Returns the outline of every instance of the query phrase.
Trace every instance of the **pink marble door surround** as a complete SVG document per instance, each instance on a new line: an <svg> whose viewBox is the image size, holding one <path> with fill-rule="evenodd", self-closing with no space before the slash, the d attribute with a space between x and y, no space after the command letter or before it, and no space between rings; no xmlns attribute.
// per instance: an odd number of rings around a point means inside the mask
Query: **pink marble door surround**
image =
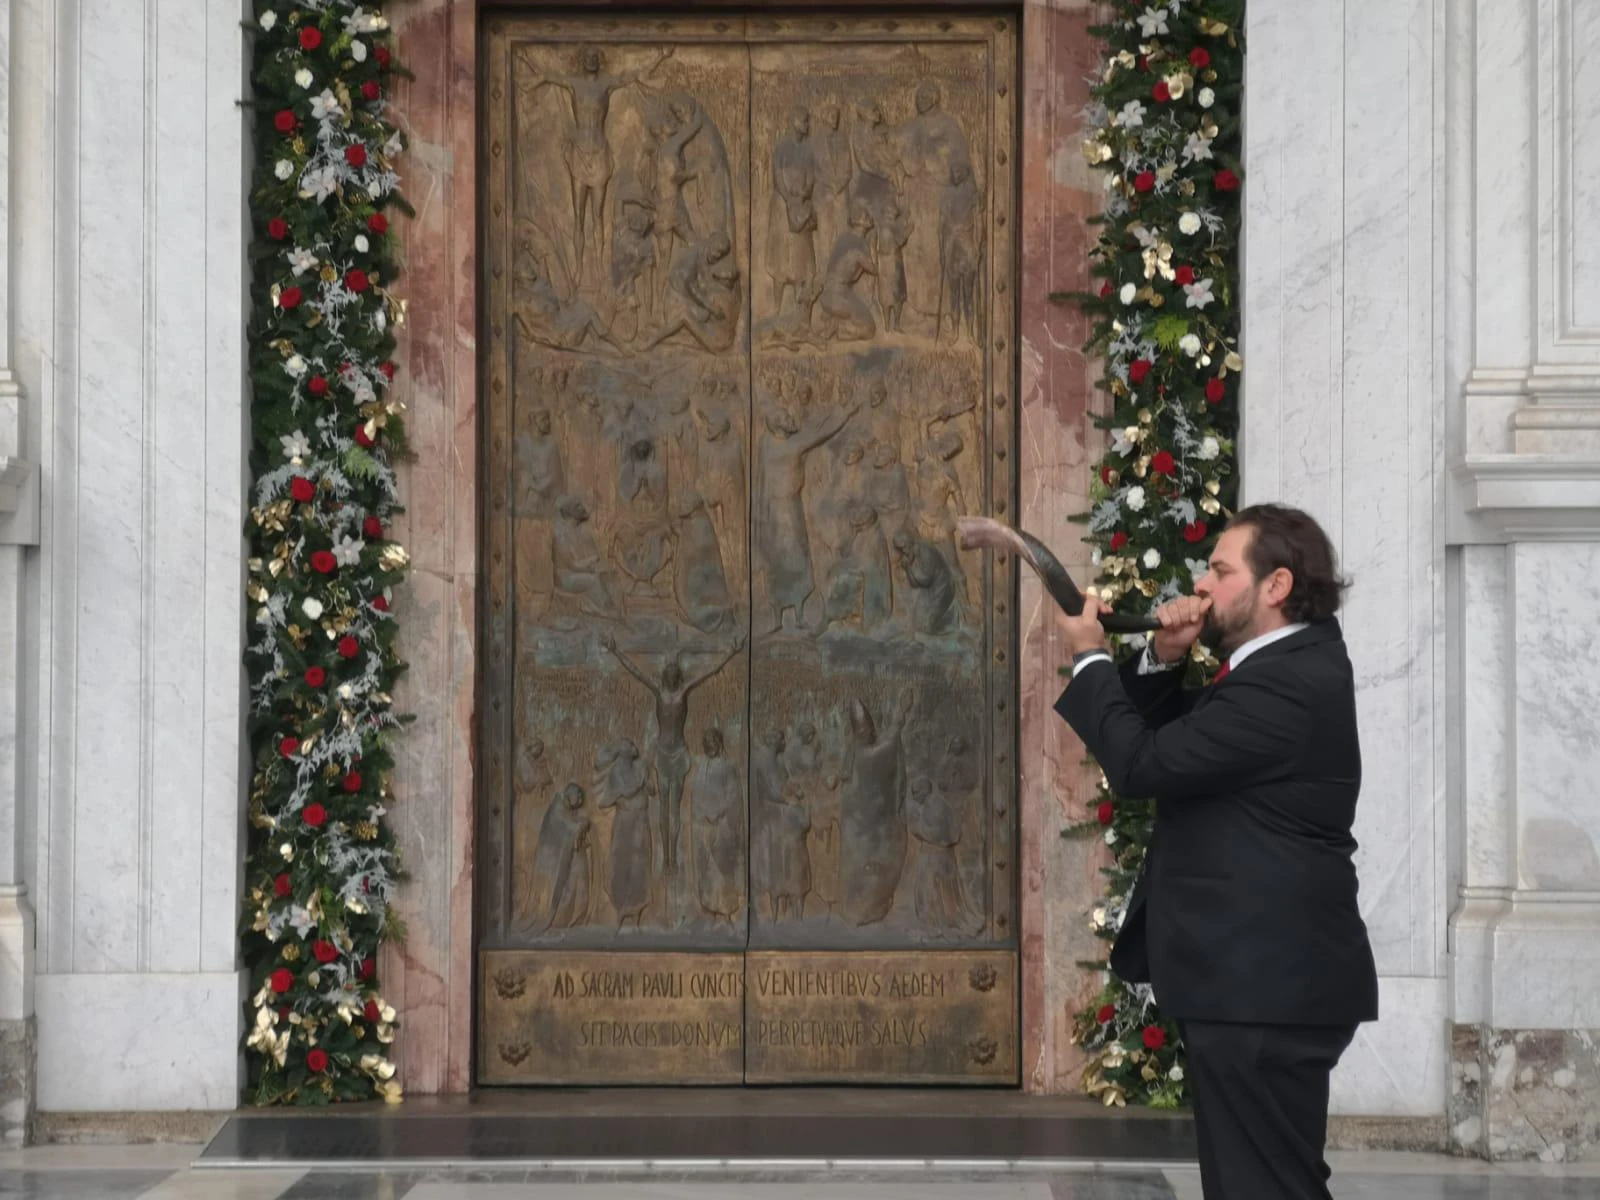
<svg viewBox="0 0 1600 1200"><path fill-rule="evenodd" d="M401 1080L410 1095L467 1092L473 1079L474 811L478 623L479 389L497 382L480 377L478 347L479 16L498 0L391 0L386 9L398 33L397 57L415 76L397 83L393 100L411 146L401 169L417 219L398 222L404 272L398 289L410 302L397 381L406 403L414 458L402 472L408 510L395 534L411 551L414 567L398 606L408 670L396 698L417 719L401 739L393 814L411 876L400 901L408 937L384 953L381 979L403 1022L395 1050ZM1099 190L1079 151L1081 114L1099 58L1087 32L1097 13L1087 0L1030 0L1022 5L936 3L919 6L1022 10L1021 231L1019 361L1020 521L1086 575L1088 553L1070 516L1086 507L1087 473L1101 435L1089 421L1095 365L1081 353L1087 325L1074 308L1049 304L1048 293L1084 287ZM1099 844L1062 840L1059 830L1082 813L1091 789L1080 746L1052 711L1063 656L1046 600L1031 577L1023 582L1020 609L1022 1088L1035 1094L1074 1091L1082 1058L1070 1041L1071 1014L1099 984L1075 965L1097 951L1085 916L1099 890ZM594 0L565 6L624 9L624 5ZM816 7L871 8L844 0ZM738 6L701 2L680 9Z"/></svg>

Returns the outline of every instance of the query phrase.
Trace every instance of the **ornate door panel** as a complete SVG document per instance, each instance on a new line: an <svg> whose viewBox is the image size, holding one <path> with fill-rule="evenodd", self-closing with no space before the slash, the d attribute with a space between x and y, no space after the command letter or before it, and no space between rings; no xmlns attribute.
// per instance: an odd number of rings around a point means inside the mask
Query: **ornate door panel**
<svg viewBox="0 0 1600 1200"><path fill-rule="evenodd" d="M1009 1082L1017 1077L1011 564L956 548L952 522L961 512L1006 513L1014 446L1012 97L1015 28L1009 18L498 18L486 28L486 650L481 707L479 1073L483 1083L876 1081Z"/></svg>

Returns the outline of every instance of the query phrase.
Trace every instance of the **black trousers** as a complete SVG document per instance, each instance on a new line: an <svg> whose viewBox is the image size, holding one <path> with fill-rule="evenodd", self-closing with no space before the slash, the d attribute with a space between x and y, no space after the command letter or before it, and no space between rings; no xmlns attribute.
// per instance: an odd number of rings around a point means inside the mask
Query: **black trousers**
<svg viewBox="0 0 1600 1200"><path fill-rule="evenodd" d="M1303 1026L1181 1021L1193 1098L1203 1191L1206 1200L1328 1200L1330 1170L1324 1159L1329 1099L1329 1074L1353 1038L1356 1026Z"/></svg>

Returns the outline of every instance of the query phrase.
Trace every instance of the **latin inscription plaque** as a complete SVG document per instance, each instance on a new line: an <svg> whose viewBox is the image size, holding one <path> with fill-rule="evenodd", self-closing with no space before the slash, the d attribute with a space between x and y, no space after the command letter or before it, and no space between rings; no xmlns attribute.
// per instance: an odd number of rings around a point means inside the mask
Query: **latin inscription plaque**
<svg viewBox="0 0 1600 1200"><path fill-rule="evenodd" d="M743 955L675 953L488 951L482 955L480 1080L485 1083L573 1084L733 1084L743 1079Z"/></svg>

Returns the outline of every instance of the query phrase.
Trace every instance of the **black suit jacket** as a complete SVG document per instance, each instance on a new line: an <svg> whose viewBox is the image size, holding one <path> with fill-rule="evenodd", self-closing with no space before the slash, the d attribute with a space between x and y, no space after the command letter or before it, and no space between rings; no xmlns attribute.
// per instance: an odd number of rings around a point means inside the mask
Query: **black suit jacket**
<svg viewBox="0 0 1600 1200"><path fill-rule="evenodd" d="M1181 687L1181 670L1139 675L1135 660L1118 669L1103 661L1087 665L1070 684L1055 706L1099 762L1117 794L1155 798L1157 814L1147 857L1110 959L1117 974L1129 982L1151 982L1164 1013L1181 1019L1294 1024L1351 1024L1377 1017L1377 979L1367 931L1358 909L1352 830L1361 770L1352 669L1337 621L1328 619L1255 651L1221 681L1196 690Z"/></svg>

